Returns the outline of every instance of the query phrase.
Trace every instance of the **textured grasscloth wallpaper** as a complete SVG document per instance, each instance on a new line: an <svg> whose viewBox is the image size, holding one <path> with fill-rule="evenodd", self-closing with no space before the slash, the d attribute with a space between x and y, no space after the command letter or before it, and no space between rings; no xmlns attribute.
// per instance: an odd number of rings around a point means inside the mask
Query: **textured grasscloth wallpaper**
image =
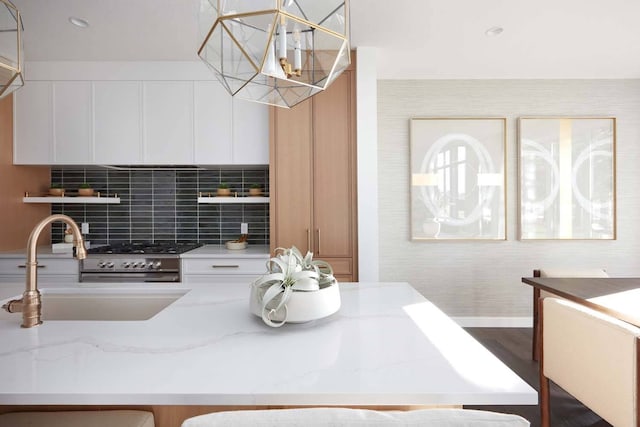
<svg viewBox="0 0 640 427"><path fill-rule="evenodd" d="M523 317L531 315L531 288L521 283L521 276L531 276L533 268L570 267L603 267L611 276L640 276L640 80L470 80L462 81L440 80L383 80L378 82L378 144L380 247L380 281L407 281L451 316ZM532 116L612 116L617 118L617 241L519 241L517 237L518 210L517 205L517 117ZM442 241L414 242L410 241L409 138L409 119L413 117L507 117L507 241L450 242Z"/></svg>

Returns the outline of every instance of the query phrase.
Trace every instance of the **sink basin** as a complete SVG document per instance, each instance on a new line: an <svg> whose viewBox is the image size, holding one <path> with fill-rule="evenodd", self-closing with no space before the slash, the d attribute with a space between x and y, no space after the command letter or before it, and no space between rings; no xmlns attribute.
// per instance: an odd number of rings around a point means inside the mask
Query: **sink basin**
<svg viewBox="0 0 640 427"><path fill-rule="evenodd" d="M42 321L137 321L148 320L187 293L187 290L164 290L142 291L104 290L43 290L42 295ZM0 319L6 319L10 318L21 319L21 313L8 313L3 310L0 314Z"/></svg>

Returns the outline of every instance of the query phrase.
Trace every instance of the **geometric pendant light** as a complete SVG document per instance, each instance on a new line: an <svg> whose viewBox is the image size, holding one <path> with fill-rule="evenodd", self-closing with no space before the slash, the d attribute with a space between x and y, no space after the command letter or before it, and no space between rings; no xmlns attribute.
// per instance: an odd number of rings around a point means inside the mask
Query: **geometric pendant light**
<svg viewBox="0 0 640 427"><path fill-rule="evenodd" d="M350 63L348 0L201 0L199 20L204 39L197 53L209 67L232 96L276 106L289 108L327 88Z"/></svg>
<svg viewBox="0 0 640 427"><path fill-rule="evenodd" d="M20 14L16 7L8 0L0 0L0 98L5 96L22 87L24 83L23 72L23 65L24 59L22 39L23 26Z"/></svg>

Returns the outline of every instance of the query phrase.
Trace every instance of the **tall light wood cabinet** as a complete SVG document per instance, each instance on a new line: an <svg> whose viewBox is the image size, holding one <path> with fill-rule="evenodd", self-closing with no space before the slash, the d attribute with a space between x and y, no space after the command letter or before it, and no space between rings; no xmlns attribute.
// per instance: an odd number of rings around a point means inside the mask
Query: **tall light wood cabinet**
<svg viewBox="0 0 640 427"><path fill-rule="evenodd" d="M314 258L329 261L339 281L356 281L358 276L357 267L357 225L355 103L355 70L346 71L325 91L290 109L273 108L271 112L271 141L270 172L271 200L270 208L271 234L271 248L297 246L303 253L308 250L314 253Z"/></svg>

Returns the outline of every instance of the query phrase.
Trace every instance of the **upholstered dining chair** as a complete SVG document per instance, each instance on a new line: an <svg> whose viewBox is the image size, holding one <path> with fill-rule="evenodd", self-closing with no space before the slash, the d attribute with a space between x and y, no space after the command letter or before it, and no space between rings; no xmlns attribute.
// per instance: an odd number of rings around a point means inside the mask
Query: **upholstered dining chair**
<svg viewBox="0 0 640 427"><path fill-rule="evenodd" d="M564 278L605 278L609 276L603 268L552 268L550 269L539 269L533 270L533 277ZM548 296L561 297L539 289L535 287L533 289L533 322L532 345L532 359L538 361L539 352L538 343L540 338L539 333L538 308L540 299Z"/></svg>
<svg viewBox="0 0 640 427"><path fill-rule="evenodd" d="M613 317L568 300L551 297L541 299L540 315L541 319L540 392L541 426L546 427L550 426L550 403L549 380L551 380L609 423L617 427L640 426L638 413L640 406L638 359L640 348L640 328L624 322Z"/></svg>
<svg viewBox="0 0 640 427"><path fill-rule="evenodd" d="M280 427L285 426L324 427L362 427L366 426L387 427L411 426L420 427L527 427L531 424L525 419L516 415L475 410L457 409L426 409L410 411L381 411L360 409L338 408L297 408L293 409L250 410L217 412L189 418L183 422L182 427Z"/></svg>

